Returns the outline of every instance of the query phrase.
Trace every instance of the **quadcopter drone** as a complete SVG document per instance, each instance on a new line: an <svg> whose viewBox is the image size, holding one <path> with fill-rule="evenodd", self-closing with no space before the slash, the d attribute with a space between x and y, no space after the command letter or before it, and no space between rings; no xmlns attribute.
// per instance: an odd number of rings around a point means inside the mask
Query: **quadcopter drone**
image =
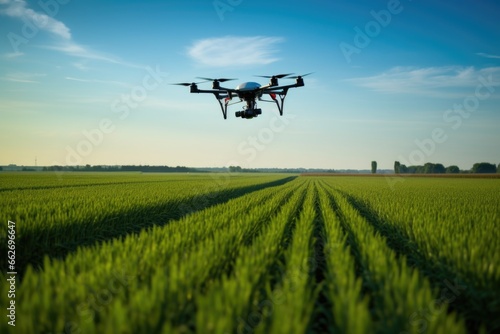
<svg viewBox="0 0 500 334"><path fill-rule="evenodd" d="M305 86L302 78L312 73L291 77L292 73L288 74L281 74L270 76L257 76L271 79L268 85L262 86L256 82L245 82L240 84L234 89L219 86L221 83L238 79L219 78L215 79L200 77L197 78L206 81L194 83L175 83L174 85L190 86L190 93L210 93L214 95L220 106L224 119L227 119L227 106L243 102L247 103L242 110L235 113L235 117L240 117L246 119L250 119L256 117L262 113L262 110L257 108L257 101L270 102L275 102L279 112L283 116L283 105L288 89ZM279 85L277 80L282 78L295 79L295 84L285 85ZM198 84L212 80L212 89L205 90L198 88ZM261 98L266 93L272 100L265 100ZM238 97L239 101L235 102L231 102L234 97Z"/></svg>

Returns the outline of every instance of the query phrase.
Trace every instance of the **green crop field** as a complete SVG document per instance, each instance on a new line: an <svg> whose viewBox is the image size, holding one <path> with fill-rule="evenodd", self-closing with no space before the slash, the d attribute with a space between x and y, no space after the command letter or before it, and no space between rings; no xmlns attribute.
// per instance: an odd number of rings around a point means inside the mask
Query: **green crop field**
<svg viewBox="0 0 500 334"><path fill-rule="evenodd" d="M0 230L1 268L0 303L3 310L0 333L368 333L487 333L500 331L500 179L462 178L331 176L301 176L281 174L196 174L84 173L4 173L0 174ZM8 317L13 300L15 320Z"/></svg>

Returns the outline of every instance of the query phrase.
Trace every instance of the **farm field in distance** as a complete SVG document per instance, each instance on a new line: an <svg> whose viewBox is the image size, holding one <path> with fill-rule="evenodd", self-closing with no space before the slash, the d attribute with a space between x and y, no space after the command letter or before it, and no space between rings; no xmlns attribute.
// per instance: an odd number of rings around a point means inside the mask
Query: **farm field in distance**
<svg viewBox="0 0 500 334"><path fill-rule="evenodd" d="M390 175L381 177L320 175L195 173L191 174L91 173L1 173L0 177L0 217L1 281L5 283L8 277L8 221L15 221L15 268L16 272L15 327L8 325L6 320L9 284L0 284L0 302L3 309L0 333L491 333L500 331L500 178L404 177Z"/></svg>

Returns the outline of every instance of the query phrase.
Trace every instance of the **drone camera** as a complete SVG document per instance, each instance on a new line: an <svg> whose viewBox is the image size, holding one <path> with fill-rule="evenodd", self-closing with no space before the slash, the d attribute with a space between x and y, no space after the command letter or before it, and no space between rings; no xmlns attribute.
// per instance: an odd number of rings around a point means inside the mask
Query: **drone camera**
<svg viewBox="0 0 500 334"><path fill-rule="evenodd" d="M238 117L249 119L256 117L262 113L261 109L245 109L247 110L237 112L236 111L235 116Z"/></svg>

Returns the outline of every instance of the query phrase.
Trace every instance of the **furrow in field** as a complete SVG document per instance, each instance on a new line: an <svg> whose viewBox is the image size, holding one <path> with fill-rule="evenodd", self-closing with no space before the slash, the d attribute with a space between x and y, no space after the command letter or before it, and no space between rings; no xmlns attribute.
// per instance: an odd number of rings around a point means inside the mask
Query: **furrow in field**
<svg viewBox="0 0 500 334"><path fill-rule="evenodd" d="M314 229L317 213L315 209L315 203L317 196L314 183L309 181L306 197L300 215L293 233L293 238L290 246L285 253L285 261L283 269L283 277L281 281L271 292L271 296L278 296L277 301L273 306L272 316L270 318L270 323L257 329L256 333L305 333L312 318L318 291L315 281L316 266L314 238Z"/></svg>
<svg viewBox="0 0 500 334"><path fill-rule="evenodd" d="M430 333L440 333L444 332L465 333L465 327L463 321L457 321L455 315L447 313L447 305L441 304L438 312L433 313L431 318L419 313L430 306L435 306L435 301L440 298L431 288L429 281L416 270L409 268L405 256L397 257L396 253L388 246L384 237L380 236L339 191L329 187L328 192L338 208L341 224L349 236L349 244L360 265L365 292L370 293L372 297L372 315L376 331L382 333L403 332L418 333L424 330Z"/></svg>
<svg viewBox="0 0 500 334"><path fill-rule="evenodd" d="M27 319L19 326L27 330L61 332L68 323L75 323L82 332L104 332L112 328L116 331L131 332L158 332L164 324L183 324L191 329L195 324L191 320L195 305L193 301L194 294L210 285L212 281L230 273L240 250L241 244L247 243L249 247L260 234L256 224L265 227L262 223L276 214L276 209L290 197L294 187L286 184L283 186L265 189L206 210L218 213L220 208L225 207L227 223L203 237L191 239L191 247L184 247L187 243L183 239L190 230L185 228L190 225L192 229L204 229L218 220L221 216L213 216L208 221L205 212L193 214L174 224L156 228L138 235L132 235L124 239L106 243L98 247L83 249L61 261L45 261L44 270L40 272L28 271L19 289L20 301L19 317ZM265 204L254 206L255 201L259 202L259 197L265 198ZM179 223L184 227L176 230ZM275 193L269 198L268 193Z"/></svg>
<svg viewBox="0 0 500 334"><path fill-rule="evenodd" d="M328 321L327 325L319 327L315 332L325 333L329 332L342 333L368 333L372 331L372 321L369 308L369 298L362 295L362 279L356 275L355 266L355 259L350 250L347 240L347 236L344 232L339 218L334 210L324 185L319 184L318 188L319 196L318 210L321 214L322 234L323 241L322 254L325 261L325 284L320 294L324 295L325 302L319 303L321 310Z"/></svg>
<svg viewBox="0 0 500 334"><path fill-rule="evenodd" d="M247 208L243 214L230 212L231 222L225 229L217 230L214 234L198 243L186 254L175 253L167 267L168 272L160 271L151 268L153 277L141 290L147 293L157 288L164 292L163 296L156 298L156 302L149 305L149 312L144 310L142 305L128 304L129 316L133 318L151 312L157 315L156 321L151 324L141 324L133 331L140 332L156 331L160 328L154 326L166 326L179 329L187 327L193 329L196 304L195 297L198 292L208 290L221 276L230 275L234 270L235 261L244 244L250 245L264 223L275 213L275 209L284 203L294 190L287 187L283 189L276 189L273 197L269 198L265 204L256 207L247 197L241 201L227 205L231 209L241 205ZM186 220L194 222L201 218L194 215ZM214 215L211 220L222 219L222 215ZM213 221L200 220L210 225ZM141 323L136 321L132 323Z"/></svg>
<svg viewBox="0 0 500 334"><path fill-rule="evenodd" d="M388 246L397 253L406 256L410 265L416 268L429 279L433 287L439 291L443 297L439 299L442 303L448 304L451 310L456 310L466 321L469 329L477 331L482 321L486 320L489 325L489 330L495 330L500 329L500 321L498 314L500 307L498 300L500 293L500 277L496 278L497 284L495 285L495 277L484 281L492 283L483 285L475 276L476 271L468 275L452 264L449 256L431 256L434 252L438 251L437 245L429 241L433 239L429 234L436 233L437 227L430 229L410 224L398 224L384 219L372 208L368 202L342 191L343 195L354 208L373 226L374 230L385 238ZM495 261L490 258L491 263Z"/></svg>
<svg viewBox="0 0 500 334"><path fill-rule="evenodd" d="M313 223L313 232L312 236L314 244L314 252L313 256L310 260L313 271L311 271L312 277L317 290L316 298L313 313L309 322L307 331L315 333L330 333L332 328L332 314L330 310L331 304L328 295L328 290L327 256L331 249L326 235L325 226L325 222L320 204L321 198L319 182L314 181L315 193L314 209L316 213Z"/></svg>
<svg viewBox="0 0 500 334"><path fill-rule="evenodd" d="M285 203L280 205L272 205L268 203L277 214L271 218L262 233L255 239L251 245L243 246L239 252L232 271L230 275L225 275L208 287L205 292L201 291L196 297L197 310L196 319L196 328L199 333L217 333L252 332L269 314L272 302L263 295L264 287L269 284L269 273L272 266L276 264L276 260L284 250L282 242L285 238L286 231L293 223L293 219L304 199L305 185L295 187L293 196Z"/></svg>

